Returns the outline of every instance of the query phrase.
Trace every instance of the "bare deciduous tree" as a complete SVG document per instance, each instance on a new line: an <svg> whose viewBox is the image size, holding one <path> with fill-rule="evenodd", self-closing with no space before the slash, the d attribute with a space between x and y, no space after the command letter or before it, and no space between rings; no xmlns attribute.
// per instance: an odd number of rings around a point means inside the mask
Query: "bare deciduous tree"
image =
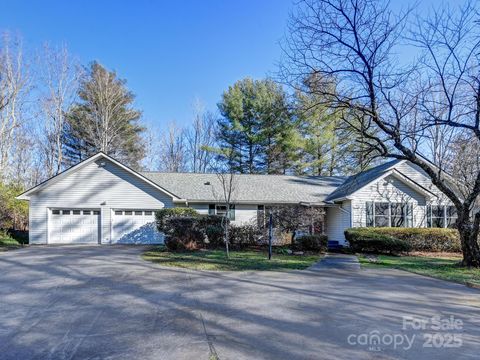
<svg viewBox="0 0 480 360"><path fill-rule="evenodd" d="M58 174L62 170L63 158L63 146L62 135L65 124L65 115L68 110L74 103L81 73L80 67L75 60L72 60L65 46L58 48L53 48L45 43L41 59L39 79L41 86L42 93L40 97L40 108L44 119L43 128L41 132L40 147L47 177L51 177Z"/></svg>
<svg viewBox="0 0 480 360"><path fill-rule="evenodd" d="M225 212L222 218L222 227L224 231L224 239L227 258L229 257L230 227L230 217L229 217L235 198L235 194L238 190L238 178L231 167L225 164L229 163L228 161L225 163L220 163L216 164L215 169L220 189L216 189L215 185L212 186L213 195L217 202L225 206ZM229 157L234 156L234 152L227 149L223 151L223 155L228 159Z"/></svg>
<svg viewBox="0 0 480 360"><path fill-rule="evenodd" d="M160 162L159 167L162 171L173 172L181 172L186 170L187 151L185 141L185 130L179 127L173 122L169 124L167 132L163 134L161 141L159 158Z"/></svg>
<svg viewBox="0 0 480 360"><path fill-rule="evenodd" d="M422 155L425 151L426 133L434 126L468 133L480 140L480 34L478 4L466 2L460 10L441 8L428 17L417 15L417 25L407 29L409 11L399 14L392 13L387 2L376 0L302 0L290 24L290 35L285 46L287 61L282 70L287 82L295 86L310 74L316 74L318 79L335 79L337 86L335 94L328 90L328 86L318 86L316 90L327 105L340 111L350 110L361 115L364 120L361 127L352 122L347 124L365 137L366 153L411 161L425 171L435 186L455 205L458 215L457 226L461 239L464 265L480 267L480 250L478 242L480 223L480 211L475 210L475 203L480 193L480 171L476 174L473 182L460 184L446 174L442 163L435 166ZM420 50L422 55L413 64L402 65L398 58L398 46L408 42Z"/></svg>
<svg viewBox="0 0 480 360"><path fill-rule="evenodd" d="M3 35L0 44L0 179L7 178L11 175L10 167L10 163L12 155L12 150L15 143L16 132L21 126L25 118L22 110L25 105L26 98L30 89L29 84L29 77L23 56L22 45L19 39L12 39L10 35L7 33Z"/></svg>
<svg viewBox="0 0 480 360"><path fill-rule="evenodd" d="M194 109L194 119L192 125L186 132L187 148L189 156L188 163L189 170L196 173L203 173L211 170L215 155L210 149L214 147L216 140L215 132L216 130L216 120L214 114L204 111L202 107L197 103Z"/></svg>

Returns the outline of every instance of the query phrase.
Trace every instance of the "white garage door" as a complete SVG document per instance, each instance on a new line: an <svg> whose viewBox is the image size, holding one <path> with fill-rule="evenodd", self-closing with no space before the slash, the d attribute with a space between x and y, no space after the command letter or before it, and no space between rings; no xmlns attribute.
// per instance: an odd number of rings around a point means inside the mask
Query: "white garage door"
<svg viewBox="0 0 480 360"><path fill-rule="evenodd" d="M122 210L118 210L113 211L112 220L112 243L135 244L159 244L163 243L163 234L158 232L155 225L155 216L154 211L150 210L134 209Z"/></svg>
<svg viewBox="0 0 480 360"><path fill-rule="evenodd" d="M49 241L50 244L78 244L87 243L98 244L99 242L100 224L100 211L98 210L61 209L52 209L51 213L49 225L50 232Z"/></svg>

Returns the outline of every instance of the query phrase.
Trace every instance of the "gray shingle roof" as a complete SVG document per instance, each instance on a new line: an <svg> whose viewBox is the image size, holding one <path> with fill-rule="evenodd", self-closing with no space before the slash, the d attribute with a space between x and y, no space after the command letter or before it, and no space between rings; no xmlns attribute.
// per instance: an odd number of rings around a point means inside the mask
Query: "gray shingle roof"
<svg viewBox="0 0 480 360"><path fill-rule="evenodd" d="M369 183L380 177L392 167L402 160L393 160L383 164L349 177L346 181L328 196L324 201L332 201L337 199L341 199L346 197L365 186Z"/></svg>
<svg viewBox="0 0 480 360"><path fill-rule="evenodd" d="M297 203L301 202L316 203L321 203L339 186L345 181L346 177L329 177L274 175L249 175L241 174L236 176L236 189L233 196L235 202L272 203ZM218 176L214 174L180 173L142 172L141 174L160 186L181 198L191 201L214 201L222 199L220 195L222 188Z"/></svg>

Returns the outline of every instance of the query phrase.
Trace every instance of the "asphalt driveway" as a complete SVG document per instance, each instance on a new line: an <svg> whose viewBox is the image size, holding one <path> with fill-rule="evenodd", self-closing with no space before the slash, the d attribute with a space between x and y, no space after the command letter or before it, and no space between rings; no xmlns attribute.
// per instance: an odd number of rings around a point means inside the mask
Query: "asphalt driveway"
<svg viewBox="0 0 480 360"><path fill-rule="evenodd" d="M478 359L480 348L480 291L442 281L393 270L358 270L350 266L336 267L331 261L313 270L282 273L272 272L216 273L187 271L161 267L141 260L141 247L32 247L0 254L0 359L216 359L395 359ZM443 328L433 328L436 319L442 322Z"/></svg>

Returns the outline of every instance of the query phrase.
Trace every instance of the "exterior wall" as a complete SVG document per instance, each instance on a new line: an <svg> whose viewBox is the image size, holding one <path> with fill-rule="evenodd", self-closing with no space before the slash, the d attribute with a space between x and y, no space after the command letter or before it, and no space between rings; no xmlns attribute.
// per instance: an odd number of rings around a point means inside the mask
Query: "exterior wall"
<svg viewBox="0 0 480 360"><path fill-rule="evenodd" d="M235 204L235 221L232 221L231 224L236 225L246 224L256 220L257 216L257 204ZM201 203L189 203L189 206L197 210L200 214L207 215L209 208L209 204Z"/></svg>
<svg viewBox="0 0 480 360"><path fill-rule="evenodd" d="M106 165L102 168L95 162L90 163L31 196L29 210L30 232L30 244L46 244L48 236L48 226L49 208L101 209L101 243L109 243L111 238L111 214L114 209L137 209L154 210L173 206L172 198L168 195L148 184L132 174L105 159L100 159Z"/></svg>
<svg viewBox="0 0 480 360"><path fill-rule="evenodd" d="M451 205L451 203L440 190L433 185L428 177L421 169L410 163L402 163L396 167L401 172L408 177L429 190L436 195L427 200L424 196L393 176L389 176L371 184L351 195L352 199L353 215L353 227L366 227L366 201L407 202L412 203L413 207L413 227L427 227L426 216L426 208L428 204Z"/></svg>
<svg viewBox="0 0 480 360"><path fill-rule="evenodd" d="M328 237L328 240L334 241L338 241L340 245L345 245L345 240L344 231L351 226L351 215L352 217L351 208L351 201L346 201L342 202L338 207L330 207L326 208L326 233Z"/></svg>
<svg viewBox="0 0 480 360"><path fill-rule="evenodd" d="M353 227L366 227L366 202L370 201L403 202L413 203L413 223L414 227L426 227L426 221L425 213L426 205L426 201L424 195L420 194L393 176L387 176L387 177L360 190L352 195L353 223Z"/></svg>
<svg viewBox="0 0 480 360"><path fill-rule="evenodd" d="M451 205L451 201L434 185L432 183L428 175L418 166L408 162L403 162L395 167L402 173L419 184L428 189L428 190L436 195L436 197L431 199L431 204L444 205Z"/></svg>

